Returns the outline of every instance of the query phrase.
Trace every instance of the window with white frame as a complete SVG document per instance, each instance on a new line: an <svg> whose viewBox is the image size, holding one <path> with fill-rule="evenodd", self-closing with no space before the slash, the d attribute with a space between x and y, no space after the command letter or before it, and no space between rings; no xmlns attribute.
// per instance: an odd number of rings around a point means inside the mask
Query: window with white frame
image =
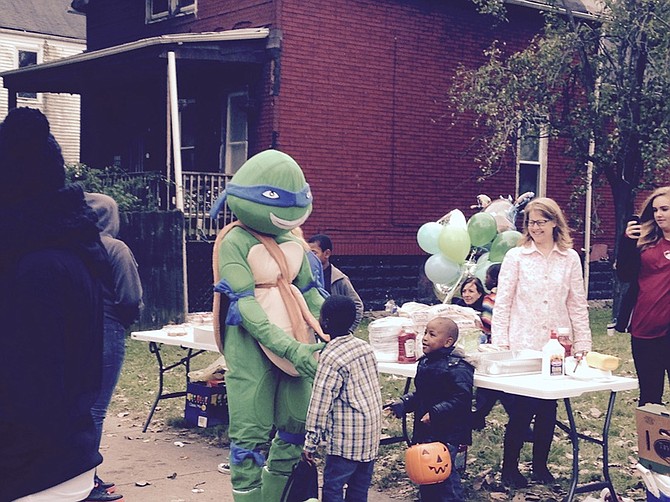
<svg viewBox="0 0 670 502"><path fill-rule="evenodd" d="M225 137L225 151L223 171L227 174L234 174L247 159L248 151L248 92L237 92L229 94L227 101Z"/></svg>
<svg viewBox="0 0 670 502"><path fill-rule="evenodd" d="M17 68L24 68L38 63L38 58L39 54L37 50L22 49L20 47L17 51ZM34 92L18 92L17 95L20 98L30 99L35 100L38 98L38 94Z"/></svg>
<svg viewBox="0 0 670 502"><path fill-rule="evenodd" d="M181 139L181 158L183 171L195 171L196 127L197 122L196 109L196 103L195 99L178 99L179 118Z"/></svg>
<svg viewBox="0 0 670 502"><path fill-rule="evenodd" d="M518 143L517 182L517 196L527 192L532 192L537 196L544 196L546 189L547 156L548 148L548 139L541 129L533 128L523 125L520 131Z"/></svg>
<svg viewBox="0 0 670 502"><path fill-rule="evenodd" d="M174 16L190 14L194 13L196 9L196 0L146 0L146 21L151 22L169 18Z"/></svg>

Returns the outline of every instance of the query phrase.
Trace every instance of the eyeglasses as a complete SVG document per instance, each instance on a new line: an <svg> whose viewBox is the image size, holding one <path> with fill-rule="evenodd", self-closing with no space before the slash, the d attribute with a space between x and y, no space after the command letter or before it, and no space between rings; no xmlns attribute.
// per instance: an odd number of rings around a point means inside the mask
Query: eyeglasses
<svg viewBox="0 0 670 502"><path fill-rule="evenodd" d="M536 226L540 228L544 227L550 220L544 219L542 220L529 220L528 223L528 227L531 227Z"/></svg>

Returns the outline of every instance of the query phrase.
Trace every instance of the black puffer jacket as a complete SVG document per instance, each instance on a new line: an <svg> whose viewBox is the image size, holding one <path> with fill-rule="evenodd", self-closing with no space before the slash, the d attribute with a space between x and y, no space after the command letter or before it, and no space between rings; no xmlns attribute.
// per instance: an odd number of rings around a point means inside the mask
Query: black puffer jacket
<svg viewBox="0 0 670 502"><path fill-rule="evenodd" d="M102 281L111 279L106 253L100 241L94 213L85 205L81 188L73 186L32 199L1 206L0 229L4 242L0 253L0 345L3 355L0 367L0 502L4 502L49 488L94 468L101 462L90 409L98 394L101 380L103 323Z"/></svg>
<svg viewBox="0 0 670 502"><path fill-rule="evenodd" d="M631 239L623 235L620 241L617 254L615 266L617 277L623 282L628 283L628 288L622 300L616 322L615 329L620 332L624 332L629 331L633 310L636 303L639 290L638 280L641 264L641 259L640 252L637 247L637 240Z"/></svg>
<svg viewBox="0 0 670 502"><path fill-rule="evenodd" d="M463 352L452 347L439 349L420 358L415 379L415 392L403 395L404 408L405 412L414 412L414 424L413 443L419 443L438 441L455 445L472 443L472 402L474 367L463 359ZM426 413L430 413L431 423L427 425L422 423L421 419Z"/></svg>

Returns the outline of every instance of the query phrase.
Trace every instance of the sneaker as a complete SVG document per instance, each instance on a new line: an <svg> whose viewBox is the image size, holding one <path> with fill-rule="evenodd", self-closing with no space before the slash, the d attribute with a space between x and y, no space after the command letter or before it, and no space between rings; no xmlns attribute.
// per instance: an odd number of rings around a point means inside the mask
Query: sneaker
<svg viewBox="0 0 670 502"><path fill-rule="evenodd" d="M116 489L115 483L111 482L106 482L99 478L96 473L94 479L95 487L99 487L103 489L105 491L109 493L114 493Z"/></svg>
<svg viewBox="0 0 670 502"><path fill-rule="evenodd" d="M113 502L111 501L123 502L123 497L121 494L113 493L109 493L100 487L96 485L93 489L88 496L83 502Z"/></svg>
<svg viewBox="0 0 670 502"><path fill-rule="evenodd" d="M223 474L230 474L230 463L228 462L223 462L217 465L217 471Z"/></svg>

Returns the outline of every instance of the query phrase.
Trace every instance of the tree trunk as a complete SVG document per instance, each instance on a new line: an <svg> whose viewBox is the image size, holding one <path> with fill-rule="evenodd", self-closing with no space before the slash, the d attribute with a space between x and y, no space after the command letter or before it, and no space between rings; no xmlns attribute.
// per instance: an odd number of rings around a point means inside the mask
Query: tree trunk
<svg viewBox="0 0 670 502"><path fill-rule="evenodd" d="M614 256L618 256L618 250L621 236L624 235L626 224L630 216L635 213L633 207L635 199L635 194L632 186L623 180L620 180L616 183L611 185L614 204L615 230L615 235ZM613 298L612 319L614 322L617 318L622 298L627 289L627 284L620 282L615 273L614 279ZM615 270L617 265L615 260L614 265Z"/></svg>

